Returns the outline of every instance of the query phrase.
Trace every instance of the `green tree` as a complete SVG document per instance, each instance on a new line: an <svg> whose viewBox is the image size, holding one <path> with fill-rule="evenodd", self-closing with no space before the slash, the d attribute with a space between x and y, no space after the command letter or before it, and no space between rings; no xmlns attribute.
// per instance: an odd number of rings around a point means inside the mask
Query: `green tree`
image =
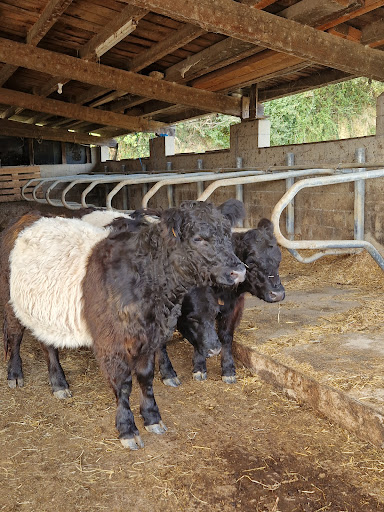
<svg viewBox="0 0 384 512"><path fill-rule="evenodd" d="M271 145L287 145L369 135L375 134L375 107L376 97L384 91L384 83L362 78L358 78L265 103L265 115L271 120ZM213 114L176 124L176 139L175 144L176 152L201 152L228 148L230 140L230 125L240 122L239 118L220 114ZM118 159L144 157L149 156L149 140L155 134L145 133L137 133L118 138L119 145Z"/></svg>

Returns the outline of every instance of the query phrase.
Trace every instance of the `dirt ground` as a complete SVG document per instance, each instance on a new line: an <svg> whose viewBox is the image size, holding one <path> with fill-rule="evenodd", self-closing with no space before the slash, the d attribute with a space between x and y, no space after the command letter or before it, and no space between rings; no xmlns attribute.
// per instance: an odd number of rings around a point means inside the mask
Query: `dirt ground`
<svg viewBox="0 0 384 512"><path fill-rule="evenodd" d="M132 408L145 445L144 449L133 452L123 449L117 438L114 426L115 405L112 393L103 379L90 350L64 351L61 358L74 397L61 402L53 397L48 386L45 363L38 343L28 334L21 350L24 363L25 388L12 390L7 387L5 362L0 367L0 475L0 510L34 512L98 511L123 512L175 511L314 512L367 512L384 511L384 452L319 416L316 412L289 399L239 365L237 385L227 385L221 382L219 358L208 360L209 379L205 382L193 382L191 376L191 347L176 334L169 348L170 356L183 383L180 388L167 388L156 378L155 395L169 432L161 436L145 432L139 416L137 386L133 387ZM348 376L340 354L333 361L326 345L343 336L347 351L360 350L369 358L373 377L383 353L379 350L375 355L361 347L356 335L380 340L381 311L370 312L372 301L383 284L374 280L382 278L366 259L360 261L371 276L358 287L356 283L356 259L347 261L332 275L326 263L304 267L285 258L281 273L287 292L287 302L280 305L265 305L253 298L247 298L247 309L236 338L282 360L330 381L334 385L347 388ZM365 373L364 366L351 374L351 388ZM312 294L320 281L321 296ZM321 357L311 352L312 347L323 352ZM353 277L346 277L351 268Z"/></svg>

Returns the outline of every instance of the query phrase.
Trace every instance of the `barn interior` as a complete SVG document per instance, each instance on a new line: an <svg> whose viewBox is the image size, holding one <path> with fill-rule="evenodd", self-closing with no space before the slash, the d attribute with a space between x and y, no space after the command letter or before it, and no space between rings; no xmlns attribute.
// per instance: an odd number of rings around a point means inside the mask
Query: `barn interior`
<svg viewBox="0 0 384 512"><path fill-rule="evenodd" d="M273 306L247 295L245 313L235 337L239 382L232 387L221 382L218 360L209 362L209 379L205 384L191 381L190 347L176 334L169 350L180 368L183 386L178 390L165 389L158 379L154 388L170 425L170 433L159 440L146 436L144 454L122 454L114 435L109 393L88 350L64 354L63 360L73 381L74 397L58 405L49 394L42 354L30 335L25 346L26 389L8 390L5 364L0 369L4 397L1 427L7 446L0 464L5 474L2 505L5 510L123 510L135 500L136 510L169 510L249 510L256 511L384 510L383 458L384 428L384 333L380 292L383 286L384 96L377 97L376 135L334 141L270 147L270 122L264 114L263 102L359 77L384 81L384 0L124 0L0 0L0 228L4 228L11 218L33 209L68 216L81 207L92 206L128 211L144 206L170 207L186 199L212 200L216 205L233 196L243 200L248 214L240 229L254 228L262 217L272 218L283 254L281 276L287 299ZM174 151L175 124L215 112L236 116L240 122L232 126L229 149L177 155ZM150 156L134 160L115 160L118 135L138 132L151 132ZM59 460L60 475L51 473Z"/></svg>

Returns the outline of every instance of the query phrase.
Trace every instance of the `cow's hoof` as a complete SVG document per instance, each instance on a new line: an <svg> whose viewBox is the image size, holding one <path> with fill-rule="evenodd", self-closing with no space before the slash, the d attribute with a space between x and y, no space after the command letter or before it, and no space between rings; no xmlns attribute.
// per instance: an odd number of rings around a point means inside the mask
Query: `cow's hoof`
<svg viewBox="0 0 384 512"><path fill-rule="evenodd" d="M18 387L22 387L24 386L24 382L23 378L18 378L14 379L8 379L8 384L9 388L14 389Z"/></svg>
<svg viewBox="0 0 384 512"><path fill-rule="evenodd" d="M237 379L235 375L233 376L222 376L222 381L226 383L227 384L233 384L237 382Z"/></svg>
<svg viewBox="0 0 384 512"><path fill-rule="evenodd" d="M119 440L124 448L128 448L131 450L136 450L140 449L144 447L144 443L139 435L137 435L131 438L123 438Z"/></svg>
<svg viewBox="0 0 384 512"><path fill-rule="evenodd" d="M61 400L73 397L71 391L67 388L64 389L61 389L53 392L53 395L57 398Z"/></svg>
<svg viewBox="0 0 384 512"><path fill-rule="evenodd" d="M145 426L145 429L149 432L157 434L162 434L166 432L168 430L164 423L160 420L161 421L157 424L154 424Z"/></svg>
<svg viewBox="0 0 384 512"><path fill-rule="evenodd" d="M174 378L170 378L164 379L162 380L163 384L170 387L177 387L181 385L181 382L179 378L177 377L172 377Z"/></svg>
<svg viewBox="0 0 384 512"><path fill-rule="evenodd" d="M207 372L202 372L198 371L200 372L194 372L193 375L193 380L198 381L203 381L207 380Z"/></svg>

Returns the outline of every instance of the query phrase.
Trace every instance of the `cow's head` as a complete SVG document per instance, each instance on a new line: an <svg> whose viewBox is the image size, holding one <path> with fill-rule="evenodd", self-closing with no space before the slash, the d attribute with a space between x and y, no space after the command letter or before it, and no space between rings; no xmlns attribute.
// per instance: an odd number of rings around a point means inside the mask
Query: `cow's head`
<svg viewBox="0 0 384 512"><path fill-rule="evenodd" d="M218 354L222 348L216 330L216 318L219 312L219 307L217 299L213 292L211 287L195 287L190 293L186 295L182 304L182 315L179 317L177 326L179 331L194 347L197 351L204 359Z"/></svg>
<svg viewBox="0 0 384 512"><path fill-rule="evenodd" d="M166 235L174 242L171 248L171 257L178 272L186 277L192 278L199 286L214 283L222 285L235 285L245 280L245 266L234 253L231 240L231 221L211 204L197 201L184 201L179 208L166 210L161 217L161 222L167 231Z"/></svg>
<svg viewBox="0 0 384 512"><path fill-rule="evenodd" d="M281 260L281 253L273 233L273 223L267 219L262 219L259 223L257 229L252 229L243 234L234 234L234 243L236 247L236 254L240 257L247 267L246 279L242 286L245 290L267 302L278 302L284 299L285 295L285 291L279 276L279 267Z"/></svg>

